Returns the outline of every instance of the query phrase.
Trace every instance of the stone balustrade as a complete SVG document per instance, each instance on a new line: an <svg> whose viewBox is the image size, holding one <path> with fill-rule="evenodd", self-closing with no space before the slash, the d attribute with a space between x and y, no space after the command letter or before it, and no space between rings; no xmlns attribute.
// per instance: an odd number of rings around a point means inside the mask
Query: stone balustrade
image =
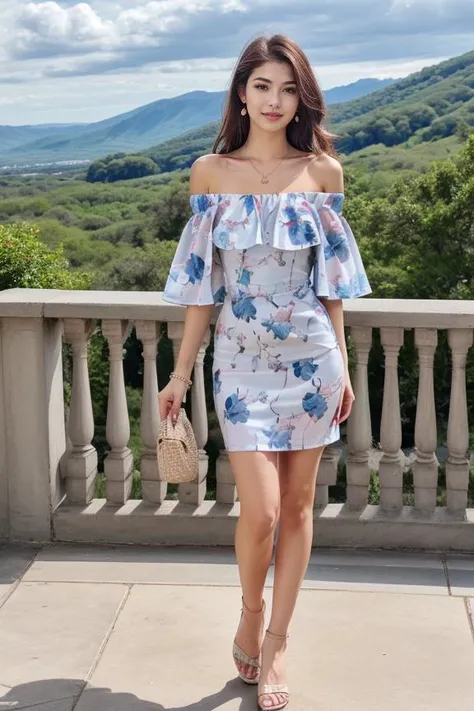
<svg viewBox="0 0 474 711"><path fill-rule="evenodd" d="M158 408L157 349L164 322L176 357L183 334L185 308L164 303L159 293L14 289L0 292L0 538L18 540L231 545L239 508L229 460L223 450L216 462L216 500L206 499L208 462L205 446L209 436L203 361L211 333L206 336L195 365L191 395L191 418L199 450L199 476L196 482L179 486L177 499L167 498L167 485L160 480L156 462L156 437L159 424ZM335 485L342 443L329 446L322 457L314 509L314 546L373 547L474 550L474 509L467 507L470 461L466 374L466 359L472 356L474 313L473 301L380 300L367 299L344 301L345 321L355 362L353 381L356 399L347 427L346 464L346 502L330 504L328 487ZM99 324L109 347L109 375L106 438L109 450L104 461L105 499L96 499L97 453L93 445L94 421L89 376L88 341ZM414 479L414 506L403 505L403 478L408 459L403 451L399 388L399 356L407 330L413 329L419 367L414 449L410 461ZM143 349L143 392L140 422L140 471L142 499L130 499L134 464L129 442L130 432L123 364L123 345L133 326ZM451 376L446 469L446 506L436 506L439 474L437 416L434 392L434 365L439 331L447 331L451 357L445 365ZM375 448L380 486L380 505L368 504L374 449L369 402L369 361L375 330L379 334L384 356L383 395L379 442ZM73 365L70 407L65 417L63 370L64 343L70 344Z"/></svg>

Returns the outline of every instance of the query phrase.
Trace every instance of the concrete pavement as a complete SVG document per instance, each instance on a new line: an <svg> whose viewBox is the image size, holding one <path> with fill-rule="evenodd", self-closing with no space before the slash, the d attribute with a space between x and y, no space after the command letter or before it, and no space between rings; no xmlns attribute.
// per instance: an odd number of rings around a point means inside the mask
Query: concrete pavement
<svg viewBox="0 0 474 711"><path fill-rule="evenodd" d="M231 643L240 615L240 592L234 554L228 549L153 548L55 545L37 547L7 545L0 549L0 711L33 708L37 711L255 711L255 691L236 679L231 656ZM313 553L290 632L287 660L293 711L471 711L474 706L474 641L472 623L474 604L474 556L318 550ZM267 605L271 606L271 569L266 590Z"/></svg>

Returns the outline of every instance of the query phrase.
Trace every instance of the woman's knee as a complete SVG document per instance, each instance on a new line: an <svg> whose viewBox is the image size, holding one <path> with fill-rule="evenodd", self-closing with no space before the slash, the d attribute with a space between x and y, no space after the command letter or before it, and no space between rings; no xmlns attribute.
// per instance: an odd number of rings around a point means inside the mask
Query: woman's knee
<svg viewBox="0 0 474 711"><path fill-rule="evenodd" d="M286 457L282 458L281 467L281 521L286 527L298 529L312 523L315 489L317 473L324 447L315 449L295 451L286 453Z"/></svg>
<svg viewBox="0 0 474 711"><path fill-rule="evenodd" d="M273 535L279 519L280 511L280 507L275 504L269 504L258 506L249 511L241 508L241 519L242 525L244 525L256 542L264 540Z"/></svg>
<svg viewBox="0 0 474 711"><path fill-rule="evenodd" d="M276 452L257 452L231 453L230 457L237 486L240 508L240 523L256 542L267 539L274 531L278 522L280 509L280 490Z"/></svg>
<svg viewBox="0 0 474 711"><path fill-rule="evenodd" d="M281 504L281 522L287 527L298 529L306 526L313 516L313 501L311 497L302 495L302 492L285 492L282 497Z"/></svg>

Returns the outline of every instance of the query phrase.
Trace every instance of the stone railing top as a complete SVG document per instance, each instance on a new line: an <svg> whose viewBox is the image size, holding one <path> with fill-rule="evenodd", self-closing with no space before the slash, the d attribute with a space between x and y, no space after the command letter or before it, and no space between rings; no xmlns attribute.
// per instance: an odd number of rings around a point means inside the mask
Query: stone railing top
<svg viewBox="0 0 474 711"><path fill-rule="evenodd" d="M182 321L184 316L184 307L162 301L162 292L126 291L93 291L15 288L0 292L0 317L31 318L105 318L155 320L167 322ZM367 297L363 299L344 299L345 324L373 327L433 328L438 329L474 327L474 300L434 300L380 299Z"/></svg>

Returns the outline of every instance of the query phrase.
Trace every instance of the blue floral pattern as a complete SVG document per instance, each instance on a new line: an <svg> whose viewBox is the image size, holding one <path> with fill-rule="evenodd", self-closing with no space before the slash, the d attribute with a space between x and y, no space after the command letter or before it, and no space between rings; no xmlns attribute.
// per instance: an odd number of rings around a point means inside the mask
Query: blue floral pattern
<svg viewBox="0 0 474 711"><path fill-rule="evenodd" d="M291 449L291 433L294 428L290 425L285 427L279 427L276 425L269 429L264 429L263 433L268 439L268 444L270 449L283 450L287 450Z"/></svg>
<svg viewBox="0 0 474 711"><path fill-rule="evenodd" d="M328 408L327 400L320 392L320 388L315 392L307 392L303 398L302 404L304 411L317 420L321 419L327 410Z"/></svg>
<svg viewBox="0 0 474 711"><path fill-rule="evenodd" d="M249 323L251 319L255 320L257 311L252 297L243 295L232 300L232 311L236 318L241 319Z"/></svg>
<svg viewBox="0 0 474 711"><path fill-rule="evenodd" d="M245 397L239 396L239 391L237 387L237 392L233 393L226 398L225 403L224 417L234 424L238 422L243 423L247 422L249 415L250 414L245 402Z"/></svg>
<svg viewBox="0 0 474 711"><path fill-rule="evenodd" d="M204 274L204 270L205 264L203 259L198 255L194 253L191 253L189 258L186 263L184 271L188 275L189 279L189 283L194 284L198 282L202 281Z"/></svg>
<svg viewBox="0 0 474 711"><path fill-rule="evenodd" d="M319 366L316 362L310 360L300 361L293 362L293 369L294 373L297 378L301 378L306 381L311 379L316 371L317 371Z"/></svg>
<svg viewBox="0 0 474 711"><path fill-rule="evenodd" d="M339 193L301 192L297 193L253 195L223 194L195 195L190 198L193 213L180 238L163 295L165 301L186 305L222 304L214 334L213 391L216 409L226 448L230 451L255 450L283 451L323 446L339 439L339 427L332 422L343 388L344 366L337 338L327 311L320 299L346 299L370 294L371 290L354 236L342 213L344 196Z"/></svg>

